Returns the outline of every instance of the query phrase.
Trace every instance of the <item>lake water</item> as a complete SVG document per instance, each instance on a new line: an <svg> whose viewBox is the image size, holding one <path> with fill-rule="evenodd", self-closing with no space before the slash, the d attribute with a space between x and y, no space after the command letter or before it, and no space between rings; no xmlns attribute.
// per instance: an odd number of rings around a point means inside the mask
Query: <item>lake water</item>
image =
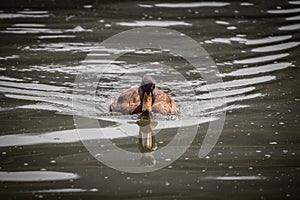
<svg viewBox="0 0 300 200"><path fill-rule="evenodd" d="M1 124L0 147L0 193L1 199L29 199L33 198L60 199L229 199L299 199L300 154L299 117L300 89L299 85L300 1L268 1L186 2L120 1L113 2L65 1L8 1L0 5L0 49L0 96L1 100L0 117ZM97 58L119 52L123 49L109 49L101 46L102 41L125 30L149 26L176 30L192 38L204 47L216 64L222 78L225 91L208 93L206 83L201 76L187 61L167 51L159 49L141 49L130 51L111 64L110 68L103 73L97 85L96 96L86 93L79 95L74 94L76 76L82 73L99 74L108 65L108 61L99 59L94 63L83 62L89 53L98 51ZM157 163L165 162L166 166L162 169L147 173L131 173L115 170L101 163L86 148L87 141L110 139L121 148L140 154L141 144L136 137L140 131L158 130L155 140L158 151L169 144L179 126L192 126L191 121L198 126L197 134L187 151L176 160L166 157L160 161L148 152L140 161L150 169ZM136 125L136 116L112 116L107 109L114 97L126 88L139 84L143 74L150 74L155 77L160 88L173 96L181 108L187 108L188 112L176 121L157 116L158 122L145 129ZM225 111L226 115L223 130L212 151L200 160L198 154L210 122L214 121ZM79 138L73 116L87 122ZM88 124L89 120L97 120L106 136L99 136L99 129ZM184 79L162 80L164 74L181 74ZM184 95L188 84L193 95ZM199 102L198 110L193 110L193 101ZM81 103L74 105L73 98L78 98ZM221 85L213 84L209 87L216 89ZM190 130L186 129L184 135L190 135ZM184 120L194 116L197 120Z"/></svg>

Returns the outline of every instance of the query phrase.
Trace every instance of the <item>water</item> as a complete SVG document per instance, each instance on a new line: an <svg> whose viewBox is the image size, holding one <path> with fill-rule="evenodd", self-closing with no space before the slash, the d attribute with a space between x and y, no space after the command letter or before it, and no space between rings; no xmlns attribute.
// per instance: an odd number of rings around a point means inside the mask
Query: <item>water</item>
<svg viewBox="0 0 300 200"><path fill-rule="evenodd" d="M300 98L299 87L299 19L300 1L194 2L159 2L128 2L102 3L41 1L37 2L2 3L0 10L0 33L1 37L0 66L1 129L0 144L1 163L0 168L1 198L10 199L47 198L73 198L92 199L107 198L122 199L153 198L176 199L227 199L230 194L230 199L299 199L299 105ZM112 119L108 112L108 107L113 98L123 90L139 83L144 73L154 74L161 89L171 94L186 113L184 124L158 117L158 125L154 129L157 133L155 140L159 149L167 145L173 138L175 127L193 125L196 117L199 130L190 148L175 162L170 158L165 158L164 162L171 162L164 169L144 174L134 174L116 171L104 165L91 156L81 141L99 140L98 128L83 129L84 138L80 138L74 126L73 114L84 119L98 119L106 138L112 139L118 146L132 152L139 152L139 143L136 137L140 127L134 123L138 120L129 116L122 116ZM90 95L76 96L80 100L80 104L72 105L75 77L81 72L100 73L109 61L97 59L123 50L109 49L100 46L101 42L113 35L132 28L147 26L165 27L179 31L191 37L202 45L215 61L224 82L225 92L214 91L209 94L205 83L197 71L184 60L171 54L167 50L147 49L134 50L119 58L101 78L96 98ZM215 147L204 159L198 159L198 153L210 121L217 120L219 112L227 112L225 126ZM184 81L173 80L161 81L165 73L177 74L179 70L184 77ZM148 153L143 161L154 162L153 157ZM83 61L89 52L94 52L88 63ZM196 100L202 102L195 111L192 103ZM189 91L188 84L194 95L177 95ZM208 88L217 89L220 84L211 84ZM97 102L96 112L90 105ZM226 107L221 100L225 96ZM120 133L120 127L128 132ZM149 71L147 63L153 66Z"/></svg>

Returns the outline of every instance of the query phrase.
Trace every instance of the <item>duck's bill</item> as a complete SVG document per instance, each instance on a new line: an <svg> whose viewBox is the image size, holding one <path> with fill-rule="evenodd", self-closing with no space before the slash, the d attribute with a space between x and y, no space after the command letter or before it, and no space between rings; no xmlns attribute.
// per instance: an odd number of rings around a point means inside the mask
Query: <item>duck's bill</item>
<svg viewBox="0 0 300 200"><path fill-rule="evenodd" d="M144 113L151 112L152 110L152 96L151 91L148 96L146 92L145 91L143 98L142 112Z"/></svg>

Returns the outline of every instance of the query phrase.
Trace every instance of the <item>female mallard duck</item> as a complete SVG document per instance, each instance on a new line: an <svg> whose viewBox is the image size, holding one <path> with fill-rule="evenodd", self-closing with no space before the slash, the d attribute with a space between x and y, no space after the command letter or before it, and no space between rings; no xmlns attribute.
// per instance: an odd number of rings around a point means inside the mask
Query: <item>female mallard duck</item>
<svg viewBox="0 0 300 200"><path fill-rule="evenodd" d="M120 95L115 98L110 106L110 111L116 112L120 112L124 114L137 114L139 113L148 114L151 112L159 113L164 115L173 114L178 114L178 107L176 103L171 96L158 89L155 82L151 76L144 76L141 83L139 87L130 88L121 93Z"/></svg>

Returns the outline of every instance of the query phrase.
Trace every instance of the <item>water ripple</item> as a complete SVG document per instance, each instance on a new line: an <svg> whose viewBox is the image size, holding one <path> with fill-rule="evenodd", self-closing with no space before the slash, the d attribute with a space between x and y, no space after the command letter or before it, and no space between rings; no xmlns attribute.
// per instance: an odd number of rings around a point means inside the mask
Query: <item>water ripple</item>
<svg viewBox="0 0 300 200"><path fill-rule="evenodd" d="M292 38L292 35L285 35L283 36L272 36L264 38L258 39L248 39L239 37L223 38L215 38L211 40L212 42L217 43L223 43L230 44L233 42L237 42L241 44L252 45L266 44L271 43L283 41L287 40Z"/></svg>
<svg viewBox="0 0 300 200"><path fill-rule="evenodd" d="M245 44L248 45L253 45L264 44L278 42L287 40L293 37L291 36L293 35L286 35L282 36L274 36L258 39L256 39L246 40Z"/></svg>
<svg viewBox="0 0 300 200"><path fill-rule="evenodd" d="M59 34L64 32L60 30L59 30L44 28L35 28L37 27L32 28L28 27L29 28L21 27L23 28L15 27L11 27L13 28L8 27L8 28L5 29L7 30L1 31L1 33L5 33L22 34L37 34L42 33L55 34Z"/></svg>
<svg viewBox="0 0 300 200"><path fill-rule="evenodd" d="M297 16L289 17L286 18L287 21L300 20L300 15Z"/></svg>
<svg viewBox="0 0 300 200"><path fill-rule="evenodd" d="M298 46L300 43L298 42L287 42L289 43L285 43L274 45L273 45L262 47L255 48L250 51L254 52L270 52L284 50L292 48Z"/></svg>
<svg viewBox="0 0 300 200"><path fill-rule="evenodd" d="M231 181L237 181L241 180L239 181L250 180L266 180L266 177L262 176L215 176L217 177L209 176L211 177L206 177L203 179L210 180L214 180Z"/></svg>
<svg viewBox="0 0 300 200"><path fill-rule="evenodd" d="M202 94L197 96L197 99L210 99L224 97L232 96L237 95L244 94L249 92L255 90L255 87L245 87L247 88L243 88L232 90L227 90L223 92L218 91L214 91L207 94Z"/></svg>
<svg viewBox="0 0 300 200"><path fill-rule="evenodd" d="M28 14L12 13L0 13L0 19L8 19L23 18L46 18L50 16L50 14Z"/></svg>
<svg viewBox="0 0 300 200"><path fill-rule="evenodd" d="M277 29L281 30L285 30L288 31L292 30L296 30L300 29L300 22L299 24L295 24L282 26Z"/></svg>
<svg viewBox="0 0 300 200"><path fill-rule="evenodd" d="M154 20L150 21L143 21L125 22L121 22L115 23L121 26L136 27L152 26L157 27L161 27L178 26L192 26L192 24L186 22L180 21L157 21Z"/></svg>
<svg viewBox="0 0 300 200"><path fill-rule="evenodd" d="M73 35L47 35L43 36L38 36L38 39L51 39L66 38L74 38L77 36Z"/></svg>
<svg viewBox="0 0 300 200"><path fill-rule="evenodd" d="M169 8L188 8L205 7L222 7L230 5L230 3L224 2L193 2L191 3L159 3L155 4L156 7Z"/></svg>
<svg viewBox="0 0 300 200"><path fill-rule="evenodd" d="M0 86L12 87L16 88L29 89L41 91L64 91L68 89L66 87L50 85L45 84L29 83L19 83L4 81L0 81Z"/></svg>
<svg viewBox="0 0 300 200"><path fill-rule="evenodd" d="M117 116L111 117L107 116L105 117L101 116L95 117L94 115L94 119L101 119L99 120L114 122L114 124L108 127L99 128L95 128L81 129L79 137L78 130L74 129L69 130L57 131L35 134L30 133L28 134L16 134L6 135L0 136L0 147L21 146L33 145L42 144L60 144L73 143L83 141L102 139L111 139L131 137L137 137L139 133L139 127L135 124L136 120L131 120L131 118L127 116L115 117ZM191 118L187 118L183 120L168 120L166 124L164 120L158 120L158 124L154 130L158 130L172 128L179 128L201 124L213 121L217 119L216 117L203 117L199 118L198 116ZM8 176L5 172L1 178L1 171L0 174L0 180L9 180ZM10 180L16 179L21 176L13 174ZM56 177L55 174L49 177L58 180L59 173ZM43 175L47 178L48 174L43 173L39 172ZM73 175L70 179L74 179ZM30 179L29 174L27 179ZM59 178L62 179L66 176ZM118 123L118 126L114 125Z"/></svg>
<svg viewBox="0 0 300 200"><path fill-rule="evenodd" d="M300 8L293 8L291 9L285 9L273 10L269 10L266 12L273 14L287 14L294 13L298 13L300 12Z"/></svg>
<svg viewBox="0 0 300 200"><path fill-rule="evenodd" d="M19 82L23 82L24 80L23 79L8 77L4 76L0 76L0 80L5 81L10 81Z"/></svg>
<svg viewBox="0 0 300 200"><path fill-rule="evenodd" d="M18 55L10 55L8 56L0 57L0 60L4 60L13 59L17 59L21 57Z"/></svg>
<svg viewBox="0 0 300 200"><path fill-rule="evenodd" d="M91 32L92 32L92 29L85 29L80 26L76 26L75 28L71 29L61 30L63 29L58 29L46 28L46 25L42 24L26 23L19 23L6 28L6 30L0 32L3 33L23 34L38 34L42 33L47 34L53 34L72 33ZM74 37L76 36L64 35L53 35L51 36L47 35L45 36L39 36L40 39L53 38L59 38L66 37L64 38L70 37Z"/></svg>
<svg viewBox="0 0 300 200"><path fill-rule="evenodd" d="M38 14L47 14L50 12L46 11L37 11L29 10L26 10L22 11L18 11L18 13L25 14L35 14L33 15Z"/></svg>
<svg viewBox="0 0 300 200"><path fill-rule="evenodd" d="M50 189L40 190L28 191L31 193L69 193L80 192L84 192L91 191L91 190L80 188L61 188L59 189Z"/></svg>
<svg viewBox="0 0 300 200"><path fill-rule="evenodd" d="M79 175L72 173L63 172L51 171L22 171L16 172L0 171L0 181L7 182L35 182L54 181L58 181L67 180L78 179Z"/></svg>
<svg viewBox="0 0 300 200"><path fill-rule="evenodd" d="M196 91L208 91L208 87L211 91L212 90L218 89L224 86L224 88L229 88L245 86L252 85L260 83L268 82L277 79L275 78L277 77L268 75L269 76L264 76L251 78L243 79L239 79L231 81L229 81L221 83L210 84L198 87L197 89L196 87Z"/></svg>
<svg viewBox="0 0 300 200"><path fill-rule="evenodd" d="M261 66L245 68L236 70L229 73L225 73L221 75L223 76L240 76L251 75L263 73L270 72L278 70L284 69L290 66L293 63L283 62L281 63L279 63L269 64Z"/></svg>
<svg viewBox="0 0 300 200"><path fill-rule="evenodd" d="M288 1L289 4L298 5L300 5L300 1Z"/></svg>
<svg viewBox="0 0 300 200"><path fill-rule="evenodd" d="M281 53L283 54L278 54L274 55L264 56L252 58L239 60L236 60L232 63L237 64L251 64L263 62L271 61L286 57L290 55L289 53Z"/></svg>
<svg viewBox="0 0 300 200"><path fill-rule="evenodd" d="M12 27L30 27L39 28L46 27L46 25L44 24L28 23L19 23L17 24L13 24Z"/></svg>

